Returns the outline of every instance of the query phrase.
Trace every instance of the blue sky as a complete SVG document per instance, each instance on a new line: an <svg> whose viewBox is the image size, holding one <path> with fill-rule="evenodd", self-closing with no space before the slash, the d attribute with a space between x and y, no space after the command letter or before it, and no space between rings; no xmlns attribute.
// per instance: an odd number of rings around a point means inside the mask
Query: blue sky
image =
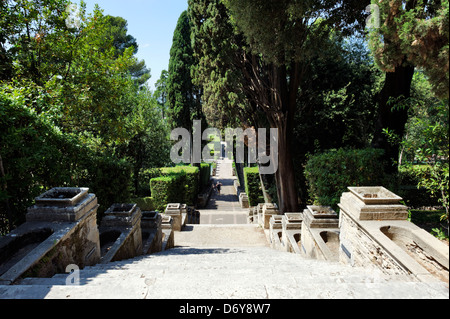
<svg viewBox="0 0 450 319"><path fill-rule="evenodd" d="M137 57L145 60L147 67L151 69L151 78L149 82L151 89L154 90L154 84L159 78L162 70L168 69L170 50L172 44L173 34L179 17L184 10L188 7L187 0L85 0L88 13L92 12L95 4L98 4L104 11L104 15L120 16L128 21L128 33L136 38L139 45L139 49ZM76 4L80 1L72 1Z"/></svg>

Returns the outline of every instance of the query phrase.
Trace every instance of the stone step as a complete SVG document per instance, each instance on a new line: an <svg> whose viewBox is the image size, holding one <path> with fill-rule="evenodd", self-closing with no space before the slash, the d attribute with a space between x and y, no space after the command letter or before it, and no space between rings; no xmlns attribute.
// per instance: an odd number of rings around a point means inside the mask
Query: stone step
<svg viewBox="0 0 450 319"><path fill-rule="evenodd" d="M184 247L179 247L153 255L137 257L133 259L88 267L80 271L80 286L66 286L67 274L59 274L51 278L25 278L13 286L0 286L0 298L29 299L47 298L52 299L200 299L270 299L354 298L361 299L423 298L427 299L440 298L448 299L448 287L442 283L429 283L415 282L413 278L402 276L387 276L378 271L351 267L337 263L302 258L302 256L274 250L262 244L238 246L239 240L224 241L222 246L205 247L201 244L205 236L214 237L220 231L233 235L241 235L247 240L249 235L241 232L249 231L255 240L260 238L256 228L249 227L224 225L220 227L193 227L191 235L183 237Z"/></svg>
<svg viewBox="0 0 450 319"><path fill-rule="evenodd" d="M261 278L266 283L276 283L282 285L290 281L303 285L313 283L328 283L332 282L341 283L367 283L393 281L411 281L411 278L397 277L388 277L376 272L369 273L362 269L357 269L335 263L303 259L296 255L279 252L268 249L238 249L226 254L190 255L183 254L184 249L173 249L180 254L172 255L165 253L144 257L132 260L88 267L80 271L80 284L88 284L100 283L110 280L122 280L138 278L150 278L168 281L181 282L188 280L196 281L200 279L204 279L210 282L221 281L225 278L231 282L242 282L250 285L257 278ZM59 274L51 278L30 278L24 279L18 284L27 285L65 285L68 274Z"/></svg>
<svg viewBox="0 0 450 319"><path fill-rule="evenodd" d="M252 269L211 269L207 271L191 269L192 270L179 270L178 272L163 270L149 270L145 268L141 269L98 271L91 270L90 272L80 271L80 280L81 284L92 283L90 284L99 283L103 281L119 279L122 280L137 278L152 278L177 282L189 280L195 281L199 279L208 280L209 282L222 281L226 279L230 281L240 281L250 283L254 282L256 278L262 278L261 280L266 283L274 282L283 285L290 281L296 282L300 284L317 283L321 282L326 283L334 282L339 283L363 283L386 282L388 278L391 281L405 282L404 278L397 278L373 275L368 277L367 273L323 272L318 271L314 272L285 271L275 272L271 269L264 271L255 271ZM25 285L66 285L67 274L60 274L50 278L30 278L22 279L18 284Z"/></svg>
<svg viewBox="0 0 450 319"><path fill-rule="evenodd" d="M201 299L448 299L448 291L438 285L419 283L353 283L317 283L300 286L293 284L282 286L271 284L265 284L257 281L250 285L238 282L204 286L194 282L187 282L182 284L175 282L158 280L150 282L143 279L135 282L111 280L99 285L61 286L0 286L0 296L4 299L97 299L186 299L190 300Z"/></svg>

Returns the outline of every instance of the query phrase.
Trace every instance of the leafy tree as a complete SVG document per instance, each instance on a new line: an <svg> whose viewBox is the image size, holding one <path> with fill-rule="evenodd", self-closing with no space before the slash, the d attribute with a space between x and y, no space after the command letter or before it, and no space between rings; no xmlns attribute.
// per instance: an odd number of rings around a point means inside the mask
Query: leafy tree
<svg viewBox="0 0 450 319"><path fill-rule="evenodd" d="M155 97L161 110L162 115L162 119L166 117L166 113L168 106L167 107L168 97L167 89L168 71L164 69L161 73L160 79L155 83L155 87L156 89L154 93L154 97Z"/></svg>
<svg viewBox="0 0 450 319"><path fill-rule="evenodd" d="M65 9L70 2L66 0L53 1L51 0L33 1L25 0L11 1L2 1L1 7L0 30L0 37L2 57L2 69L6 69L10 75L9 78L16 76L27 77L37 84L41 85L52 76L56 72L63 74L61 67L61 60L67 60L68 56L62 52L57 50L51 51L52 45L59 40L65 42L73 37L68 36L68 31L64 20L67 15Z"/></svg>
<svg viewBox="0 0 450 319"><path fill-rule="evenodd" d="M449 126L448 119L449 107L448 100L439 100L432 92L432 85L426 76L422 72L417 72L414 77L413 82L413 90L412 97L407 101L410 106L410 117L406 126L406 132L404 137L399 136L388 130L385 131L391 142L400 144L402 150L400 158L402 167L415 177L414 180L418 183L417 187L426 189L430 195L438 199L445 209L442 220L447 222L447 235L448 233L449 189Z"/></svg>
<svg viewBox="0 0 450 319"><path fill-rule="evenodd" d="M2 36L9 45L7 52L8 59L13 62L12 80L17 82L17 86L28 86L36 88L31 94L38 96L40 91L45 90L53 102L41 105L53 108L53 112L58 115L55 119L65 132L80 133L102 140L106 146L127 138L127 133L121 121L132 109L136 95L134 84L128 70L137 63L133 55L134 47L125 48L121 54L114 45L113 37L105 37L110 27L108 20L97 6L92 15L85 12L85 3L81 3L79 29L66 23L68 0L49 0L35 1L21 0L7 2L3 9L9 16L2 22L8 25ZM34 106L38 112L49 112L36 103Z"/></svg>
<svg viewBox="0 0 450 319"><path fill-rule="evenodd" d="M124 54L126 49L133 48L133 53L135 56L138 52L138 47L137 40L133 36L128 34L128 22L124 18L120 17L114 17L109 15L105 17L108 28L107 26L105 37L113 39L113 44L116 49L116 53L117 57ZM146 66L144 60L140 61L136 61L129 69L131 75L137 86L141 87L151 78L150 71Z"/></svg>
<svg viewBox="0 0 450 319"><path fill-rule="evenodd" d="M373 101L383 74L377 69L363 40L359 38L343 38L339 32L334 32L329 39L329 44L322 49L324 54L320 57L312 58L309 63L309 76L304 78L301 85L301 91L295 116L294 140L295 139L294 161L296 165L295 175L301 198L305 202L310 198L305 179L304 168L308 155L324 152L333 149L346 148L359 149L366 148L370 145L376 122L376 108Z"/></svg>
<svg viewBox="0 0 450 319"><path fill-rule="evenodd" d="M280 137L279 152L280 157L279 170L276 175L281 211L297 211L297 189L295 184L294 167L292 160L294 145L293 131L295 127L294 114L298 114L300 98L305 90L301 85L308 82L310 62L316 56L321 56L320 52L324 51L330 31L327 25L337 25L348 33L360 28L355 21L364 21L362 2L352 1L353 7L342 1L336 2L310 2L306 3L283 1L272 2L262 1L225 1L204 0L200 1L189 1L189 13L193 26L193 41L195 53L199 60L198 65L195 70L195 81L203 86L203 108L209 122L220 123L223 127L227 125L239 125L244 128L253 127L268 127L278 128ZM351 22L352 26L347 25L341 21Z"/></svg>
<svg viewBox="0 0 450 319"><path fill-rule="evenodd" d="M380 7L381 19L385 23L378 29L374 29L370 35L371 44L376 62L380 68L388 72L393 72L395 68L404 63L405 59L413 65L423 70L424 74L428 77L434 91L439 98L449 98L449 0L435 1L426 1L396 0L385 2L374 1Z"/></svg>
<svg viewBox="0 0 450 319"><path fill-rule="evenodd" d="M386 74L385 84L378 97L379 107L379 116L377 128L375 132L373 146L386 149L386 158L391 163L397 161L399 153L400 144L391 144L383 132L384 128L399 136L403 136L408 118L408 104L404 102L411 96L411 84L416 66L423 69L430 78L436 93L441 97L448 97L449 42L448 23L448 1L429 1L397 0L386 2L373 2L380 7L381 21L381 27L373 30L370 35L370 43L377 64ZM397 167L391 164L387 168L387 172L397 172ZM401 106L394 107L396 104Z"/></svg>
<svg viewBox="0 0 450 319"><path fill-rule="evenodd" d="M243 34L249 49L242 57L245 62L245 66L242 70L247 82L244 88L253 101L264 113L271 127L278 129L279 140L278 142L279 168L276 176L281 212L298 211L298 194L294 174L294 167L292 151L294 147L293 133L294 125L294 114L296 114L300 86L303 78L307 75L308 69L307 61L313 56L317 56L325 45L330 32L329 25L335 22L329 19L329 11L336 6L336 2L320 1L299 2L283 1L272 2L255 0L251 1L230 0L226 2L231 11L233 19L237 27Z"/></svg>
<svg viewBox="0 0 450 319"><path fill-rule="evenodd" d="M106 209L115 200L124 201L128 200L132 177L139 178L138 174L131 175L142 168L165 165L168 154L169 143L167 137L166 123L160 118L156 101L146 87L138 91L136 84L137 72L147 73L143 63L134 57L137 47L135 40L127 34L126 21L120 18L105 17L98 6L89 15L82 1L77 23L68 23L69 13L66 9L70 2L65 0L15 1L7 0L0 3L0 63L2 82L0 86L0 180L0 224L5 221L4 210L11 227L22 223L27 208L36 196L51 187L72 186L88 186L95 192Z"/></svg>
<svg viewBox="0 0 450 319"><path fill-rule="evenodd" d="M120 147L119 153L124 157L128 157L130 162L133 166L133 180L135 192L139 191L139 183L142 171L150 168L163 167L167 166L170 155L170 143L169 139L170 133L165 119L161 118L159 106L148 87L144 87L139 93L137 103L126 119L126 128L132 133L132 137Z"/></svg>

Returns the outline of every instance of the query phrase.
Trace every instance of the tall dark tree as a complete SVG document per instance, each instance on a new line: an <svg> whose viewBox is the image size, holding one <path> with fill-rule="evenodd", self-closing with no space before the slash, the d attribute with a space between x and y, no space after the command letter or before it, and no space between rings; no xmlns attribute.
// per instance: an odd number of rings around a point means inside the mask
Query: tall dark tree
<svg viewBox="0 0 450 319"><path fill-rule="evenodd" d="M246 84L244 88L251 99L264 113L271 127L278 130L278 146L279 166L276 174L278 198L281 212L294 212L299 210L298 192L294 174L293 151L294 146L293 133L295 124L294 117L296 113L301 81L308 71L307 61L313 56L319 54L321 45L325 45L329 34L328 10L334 7L335 3L321 1L295 2L285 0L275 2L259 0L252 1L230 0L226 3L231 11L234 20L238 28L243 34L248 45L249 51L244 53L241 58L245 63L242 71L246 79Z"/></svg>
<svg viewBox="0 0 450 319"><path fill-rule="evenodd" d="M155 89L154 96L158 103L160 107L162 115L162 119L166 117L167 105L167 89L168 71L164 69L161 73L160 79L155 83Z"/></svg>
<svg viewBox="0 0 450 319"><path fill-rule="evenodd" d="M243 64L241 57L244 51L243 46L243 37L235 32L234 27L231 21L229 11L221 0L189 0L188 14L192 25L194 57L199 61L194 68L194 83L203 88L202 103L203 110L209 125L222 129L229 126L247 128L253 126L258 128L257 110L251 107L243 88L244 79L241 71Z"/></svg>
<svg viewBox="0 0 450 319"><path fill-rule="evenodd" d="M347 33L358 27L356 21L362 20L364 8L357 2L358 13L346 14L344 3L333 1L318 2L278 1L232 1L201 0L189 2L189 10L194 28L195 53L199 58L199 64L196 70L196 80L204 85L204 107L212 110L211 114L219 121L234 121L237 117L242 127L270 127L279 129L279 168L276 174L277 190L281 212L298 211L298 195L292 158L294 122L302 80L306 80L310 58L321 52L320 45L324 43L329 34L327 24L340 24ZM352 23L351 27L345 27L340 18ZM217 118L218 113L223 117Z"/></svg>
<svg viewBox="0 0 450 319"><path fill-rule="evenodd" d="M193 51L191 43L191 25L186 11L184 11L179 18L174 34L172 47L170 52L169 69L169 73L167 81L167 96L169 108L171 124L172 128L185 128L191 131L194 119L201 119L202 115L200 101L201 93L198 88L194 85L192 80L191 71L196 62L193 55Z"/></svg>

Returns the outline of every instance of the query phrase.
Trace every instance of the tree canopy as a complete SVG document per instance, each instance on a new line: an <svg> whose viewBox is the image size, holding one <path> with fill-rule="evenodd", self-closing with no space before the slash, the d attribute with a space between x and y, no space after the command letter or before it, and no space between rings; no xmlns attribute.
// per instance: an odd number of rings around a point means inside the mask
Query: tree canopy
<svg viewBox="0 0 450 319"><path fill-rule="evenodd" d="M92 13L87 13L84 1L76 11L68 0L16 1L1 1L0 10L0 138L0 225L6 211L10 229L22 221L27 207L39 193L51 187L72 186L86 186L91 188L103 202L104 208L118 200L127 201L132 194L138 192L140 176L143 169L166 165L169 157L169 142L166 122L160 116L158 103L145 83L151 75L144 62L134 57L138 49L137 40L128 33L127 21L120 17L105 16L97 5Z"/></svg>

